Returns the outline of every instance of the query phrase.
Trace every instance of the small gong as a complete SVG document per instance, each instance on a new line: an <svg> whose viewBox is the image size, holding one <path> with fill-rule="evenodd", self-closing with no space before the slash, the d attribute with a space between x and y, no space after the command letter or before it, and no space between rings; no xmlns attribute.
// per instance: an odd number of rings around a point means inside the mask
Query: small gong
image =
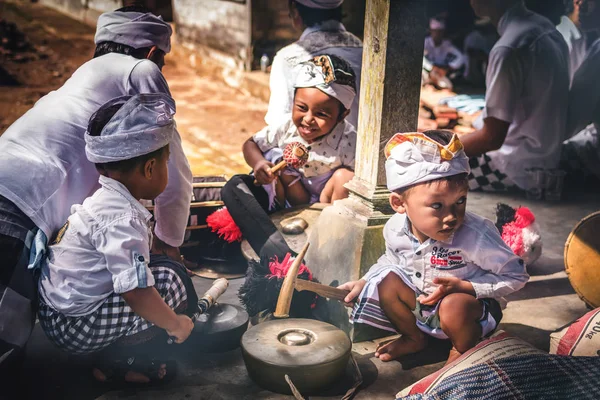
<svg viewBox="0 0 600 400"><path fill-rule="evenodd" d="M252 380L265 389L282 394L291 394L291 390L285 379L286 373L298 390L303 394L315 394L339 380L343 375L351 353L351 342L345 333L333 325L319 321L307 319L281 319L265 322L257 325L248 330L242 337L241 346L246 367Z"/></svg>
<svg viewBox="0 0 600 400"><path fill-rule="evenodd" d="M203 314L195 321L193 330L188 341L193 344L194 348L201 352L222 352L231 350L239 346L241 337L247 329L248 325L249 317L245 310L240 306L222 303L215 303L207 312Z"/></svg>
<svg viewBox="0 0 600 400"><path fill-rule="evenodd" d="M296 235L300 234L304 232L308 226L308 224L306 220L302 218L298 217L294 217L286 219L281 221L282 231L285 234L292 235Z"/></svg>

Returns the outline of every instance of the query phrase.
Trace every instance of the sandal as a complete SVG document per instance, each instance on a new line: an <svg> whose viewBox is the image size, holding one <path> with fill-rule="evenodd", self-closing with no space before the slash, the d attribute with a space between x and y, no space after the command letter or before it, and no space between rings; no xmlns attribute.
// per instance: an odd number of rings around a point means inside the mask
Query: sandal
<svg viewBox="0 0 600 400"><path fill-rule="evenodd" d="M165 361L154 359L141 355L113 360L112 362L108 361L101 362L101 366L94 367L104 374L106 379L102 382L95 378L99 382L113 386L144 387L163 385L173 380L176 375L176 361ZM151 381L147 382L132 382L125 380L126 374L131 371L139 373L147 377ZM162 378L159 377L159 371L162 364L166 365L166 375Z"/></svg>

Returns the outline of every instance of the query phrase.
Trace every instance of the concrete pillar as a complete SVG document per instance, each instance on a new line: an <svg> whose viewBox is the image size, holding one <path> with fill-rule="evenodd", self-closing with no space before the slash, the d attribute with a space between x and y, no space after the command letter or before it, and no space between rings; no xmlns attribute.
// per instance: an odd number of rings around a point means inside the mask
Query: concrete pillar
<svg viewBox="0 0 600 400"><path fill-rule="evenodd" d="M311 244L306 260L316 277L323 283L335 286L346 281L359 279L376 261L384 252L382 228L393 212L388 203L389 193L386 188L384 145L395 132L416 131L417 127L424 40L426 31L426 6L424 0L367 0L366 6L364 46L355 177L347 186L351 193L349 198L337 202L323 211L309 239ZM356 341L374 337L374 333L362 326L355 328L348 322L348 311L338 302L331 301L318 306L318 316L345 330Z"/></svg>

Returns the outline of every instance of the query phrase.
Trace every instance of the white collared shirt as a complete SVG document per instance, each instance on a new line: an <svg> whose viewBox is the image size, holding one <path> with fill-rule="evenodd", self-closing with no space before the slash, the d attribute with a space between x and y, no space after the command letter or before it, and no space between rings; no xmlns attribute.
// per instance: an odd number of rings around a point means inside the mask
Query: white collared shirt
<svg viewBox="0 0 600 400"><path fill-rule="evenodd" d="M566 128L569 86L568 63L568 50L563 38L549 20L526 9L522 3L518 3L505 13L499 22L498 31L501 36L490 53L486 79L487 86L486 101L483 118L492 117L510 123L507 135L501 149L487 153L499 170L504 173L521 188L527 188L528 182L525 169L533 167L554 168L559 162L562 143L566 135Z"/></svg>
<svg viewBox="0 0 600 400"><path fill-rule="evenodd" d="M340 167L346 167L353 170L355 161L356 143L356 132L353 126L345 121L340 122L329 134L310 144L301 137L289 114L287 114L287 121L277 126L267 126L255 134L252 139L259 147L263 154L275 148L284 149L287 144L294 142L299 142L305 145L309 151L308 162L299 168L300 173L305 177L310 178L326 174Z"/></svg>
<svg viewBox="0 0 600 400"><path fill-rule="evenodd" d="M575 74L569 94L569 107L568 130L570 135L576 134L586 127L590 123L594 123L596 130L600 130L600 80L597 75L600 70L600 38L591 45L584 61Z"/></svg>
<svg viewBox="0 0 600 400"><path fill-rule="evenodd" d="M152 236L152 214L133 197L124 185L110 178L100 176L99 182L102 187L80 205L73 205L71 215L48 249L48 260L43 266L39 285L40 293L46 302L64 315L73 316L87 315L97 309L110 294L127 292L137 288L153 287L155 281L148 266Z"/></svg>
<svg viewBox="0 0 600 400"><path fill-rule="evenodd" d="M115 97L145 93L170 93L166 80L155 63L120 54L112 53L91 60L82 65L63 86L41 98L34 106L8 128L0 137L0 192L24 212L50 239L69 217L71 206L82 202L98 188L98 173L94 165L86 159L84 137L91 115L102 105ZM170 144L169 181L165 190L156 200L156 235L171 246L180 246L184 239L192 193L192 174L181 144L181 137L177 133Z"/></svg>
<svg viewBox="0 0 600 400"><path fill-rule="evenodd" d="M432 282L435 277L452 276L471 282L478 298L501 298L522 288L529 279L523 262L504 242L494 224L490 221L473 213L467 212L463 223L455 233L445 242L429 239L421 244L413 237L405 214L395 214L386 224L383 231L386 247L385 253L363 278L367 280L382 269L392 265L400 266L410 279L417 289L427 294L433 293L438 286Z"/></svg>
<svg viewBox="0 0 600 400"><path fill-rule="evenodd" d="M347 32L343 24L333 19L305 29L298 41L279 50L273 59L270 76L270 99L265 121L269 125L276 125L285 120L285 116L292 111L294 92L294 85L296 81L296 66L301 62L308 61L311 57L322 54L330 54L335 55L347 61L351 66L356 75L356 89L357 93L347 119L356 128L358 119L358 108L360 93L361 70L363 49L359 39ZM323 35L315 41L311 38L313 33ZM348 44L344 43L344 36L348 39Z"/></svg>
<svg viewBox="0 0 600 400"><path fill-rule="evenodd" d="M569 52L569 72L571 83L577 70L585 58L587 50L587 41L585 36L573 22L571 19L566 16L561 16L561 22L555 28L560 32L568 46Z"/></svg>
<svg viewBox="0 0 600 400"><path fill-rule="evenodd" d="M436 46L431 36L429 36L425 39L424 50L425 57L433 64L439 66L449 67L455 70L461 68L465 63L465 56L452 44L450 40L445 39L439 46Z"/></svg>

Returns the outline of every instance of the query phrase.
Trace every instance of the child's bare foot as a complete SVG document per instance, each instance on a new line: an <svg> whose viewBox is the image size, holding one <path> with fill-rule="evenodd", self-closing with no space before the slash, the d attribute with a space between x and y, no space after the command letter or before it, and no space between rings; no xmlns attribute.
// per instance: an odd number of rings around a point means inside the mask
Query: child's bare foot
<svg viewBox="0 0 600 400"><path fill-rule="evenodd" d="M455 347L452 347L449 353L448 359L447 360L444 366L446 366L448 365L457 359L463 354L457 351Z"/></svg>
<svg viewBox="0 0 600 400"><path fill-rule="evenodd" d="M126 382L133 383L148 383L152 380L148 376L136 371L131 370L126 372L122 379ZM95 379L100 382L104 383L109 379L104 372L97 368L93 368L92 372ZM156 379L161 380L167 375L166 364L160 364L160 365L156 373Z"/></svg>
<svg viewBox="0 0 600 400"><path fill-rule="evenodd" d="M401 337L391 342L378 346L374 356L385 362L391 361L398 358L403 355L415 353L424 349L426 345L426 339L424 335L421 335L415 338L409 337L403 334Z"/></svg>

